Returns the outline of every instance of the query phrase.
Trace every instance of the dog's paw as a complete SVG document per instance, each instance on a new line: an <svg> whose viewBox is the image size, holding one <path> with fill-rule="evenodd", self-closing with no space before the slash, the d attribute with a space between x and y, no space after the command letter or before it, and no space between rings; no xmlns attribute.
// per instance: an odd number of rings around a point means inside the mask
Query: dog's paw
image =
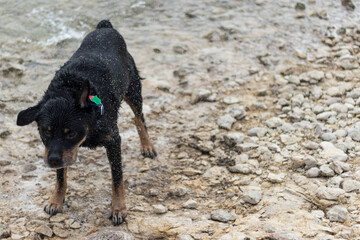
<svg viewBox="0 0 360 240"><path fill-rule="evenodd" d="M53 216L54 215L63 211L63 205L61 204L53 203L49 203L44 207L44 211L49 214Z"/></svg>
<svg viewBox="0 0 360 240"><path fill-rule="evenodd" d="M142 155L145 157L154 159L157 155L157 153L154 147L150 146L146 146L148 147L143 147L141 150Z"/></svg>
<svg viewBox="0 0 360 240"><path fill-rule="evenodd" d="M127 215L127 211L126 208L122 210L113 210L109 219L112 220L114 226L117 226L123 223L123 221L124 223Z"/></svg>

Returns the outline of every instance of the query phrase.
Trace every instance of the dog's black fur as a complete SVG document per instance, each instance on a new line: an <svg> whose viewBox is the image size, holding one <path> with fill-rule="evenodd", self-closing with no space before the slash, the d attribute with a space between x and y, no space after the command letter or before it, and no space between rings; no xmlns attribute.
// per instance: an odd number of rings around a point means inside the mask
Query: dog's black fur
<svg viewBox="0 0 360 240"><path fill-rule="evenodd" d="M82 146L92 148L99 146L105 146L111 167L113 184L112 213L113 224L117 225L124 221L126 215L126 211L121 163L121 140L117 126L118 110L123 99L130 105L135 115L135 123L140 136L143 156L154 158L157 154L148 137L144 118L142 112L141 78L132 57L128 52L123 38L112 26L108 20L104 20L98 23L96 30L87 35L79 48L70 59L56 73L41 101L35 106L22 111L18 114L17 123L21 127L36 120L41 138L45 146L45 155L44 160L49 167L57 169L57 180L54 192L47 206L45 206L45 211L52 215L61 212L66 190L66 175L67 167L75 162L77 153L77 147ZM96 95L101 99L105 114L101 116L99 107L91 105L88 95Z"/></svg>

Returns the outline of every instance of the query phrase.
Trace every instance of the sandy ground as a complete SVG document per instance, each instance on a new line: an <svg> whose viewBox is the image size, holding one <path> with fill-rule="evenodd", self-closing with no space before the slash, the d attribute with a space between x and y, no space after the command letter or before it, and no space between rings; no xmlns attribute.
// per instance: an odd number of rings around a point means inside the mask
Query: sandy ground
<svg viewBox="0 0 360 240"><path fill-rule="evenodd" d="M359 239L360 233L359 200L360 180L359 152L360 130L357 126L359 111L359 53L360 31L357 27L358 12L344 9L339 1L305 1L305 10L294 1L203 1L145 1L126 10L125 15L113 15L109 18L124 37L144 79L143 86L144 110L150 136L159 152L155 160L143 158L140 153L140 145L129 107L124 103L120 112L119 128L122 136L123 167L126 181L128 214L127 223L117 228L130 233L138 239ZM80 44L80 39L70 38L45 46L32 41L22 41L18 35L15 39L1 38L0 81L0 153L0 238L17 239L79 239L111 224L108 219L111 197L111 178L105 151L101 148L94 150L80 149L77 163L70 167L64 213L51 217L42 211L50 196L55 183L55 172L45 166L42 158L44 149L37 132L36 124L20 128L14 122L19 111L35 104L41 97L57 69L67 60ZM83 32L90 32L99 19L87 18Z"/></svg>

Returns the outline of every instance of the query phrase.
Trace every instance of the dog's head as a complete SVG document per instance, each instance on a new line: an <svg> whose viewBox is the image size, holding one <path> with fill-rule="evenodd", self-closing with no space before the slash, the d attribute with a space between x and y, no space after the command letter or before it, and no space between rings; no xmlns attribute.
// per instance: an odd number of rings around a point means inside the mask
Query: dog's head
<svg viewBox="0 0 360 240"><path fill-rule="evenodd" d="M72 164L76 161L78 147L86 140L86 138L89 126L89 121L92 113L88 98L89 88L89 83L85 82L81 90L75 100L67 99L62 97L56 98L52 98L48 100L42 100L35 106L22 111L18 114L17 121L17 125L22 126L27 125L35 121L37 122L39 133L45 147L44 162L51 168L61 168L66 167Z"/></svg>

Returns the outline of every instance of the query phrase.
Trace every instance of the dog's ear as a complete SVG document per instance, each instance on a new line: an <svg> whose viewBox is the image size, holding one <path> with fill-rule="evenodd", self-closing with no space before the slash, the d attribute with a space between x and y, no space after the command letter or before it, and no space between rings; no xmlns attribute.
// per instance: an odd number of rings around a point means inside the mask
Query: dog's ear
<svg viewBox="0 0 360 240"><path fill-rule="evenodd" d="M79 104L81 108L84 108L89 107L90 103L89 102L89 94L90 84L88 80L85 80L82 85L81 89L79 93L77 103Z"/></svg>
<svg viewBox="0 0 360 240"><path fill-rule="evenodd" d="M29 124L33 122L36 118L37 117L41 107L40 106L40 102L38 105L34 106L20 112L17 117L17 125L20 126L24 126Z"/></svg>

